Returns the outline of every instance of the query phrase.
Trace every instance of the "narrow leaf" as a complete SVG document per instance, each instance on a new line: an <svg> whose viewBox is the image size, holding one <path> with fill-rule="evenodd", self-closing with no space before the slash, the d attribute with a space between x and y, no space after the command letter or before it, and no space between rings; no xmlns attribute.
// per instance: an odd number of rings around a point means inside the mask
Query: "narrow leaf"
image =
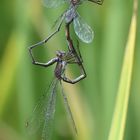
<svg viewBox="0 0 140 140"><path fill-rule="evenodd" d="M108 140L123 140L125 130L127 114L129 100L131 83L132 77L133 62L134 56L135 45L136 33L137 13L138 1L136 0L134 0L134 4L133 13L131 21L130 29L128 39L126 46L122 68L122 69L119 86L116 101L116 103L113 116L111 127L109 134Z"/></svg>

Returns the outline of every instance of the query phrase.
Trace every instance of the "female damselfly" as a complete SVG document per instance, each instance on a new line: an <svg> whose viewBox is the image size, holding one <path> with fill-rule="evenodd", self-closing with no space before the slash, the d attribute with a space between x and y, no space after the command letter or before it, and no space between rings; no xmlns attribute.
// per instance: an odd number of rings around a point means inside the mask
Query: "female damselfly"
<svg viewBox="0 0 140 140"><path fill-rule="evenodd" d="M54 78L52 82L49 87L49 90L47 91L49 94L49 96L47 96L47 93L44 95L42 97L39 101L35 108L31 117L27 122L26 125L27 128L29 133L34 133L41 129L42 132L42 140L48 140L51 138L52 124L54 116L55 111L56 95L56 90L59 83L60 83L62 91L61 89L61 92L63 97L66 110L69 116L72 123L74 129L77 134L76 124L75 126L75 124L71 110L65 93L64 93L61 80L62 81L69 83L74 84L78 82L86 77L86 74L82 63L83 63L79 48L79 44L78 42L77 49L79 51L76 51L73 45L73 43L71 39L69 39L68 44L69 51L68 52L60 51L56 51L56 57L52 59L46 63L42 63L35 60L33 54L32 49L29 49L30 54L32 59L33 64L38 65L43 67L47 67L56 63L56 66L54 72ZM67 65L69 65L70 64L75 64L79 66L80 70L80 76L76 77L75 79L71 79L66 76L65 71L67 69Z"/></svg>

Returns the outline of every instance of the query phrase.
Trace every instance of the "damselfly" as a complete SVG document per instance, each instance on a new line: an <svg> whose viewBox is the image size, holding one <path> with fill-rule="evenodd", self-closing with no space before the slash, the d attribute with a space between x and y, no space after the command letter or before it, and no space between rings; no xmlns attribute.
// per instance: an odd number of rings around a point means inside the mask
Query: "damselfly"
<svg viewBox="0 0 140 140"><path fill-rule="evenodd" d="M82 63L83 63L79 48L79 43L77 47L78 52L74 49L72 40L69 40L68 45L73 45L70 47L68 52L61 51L57 51L56 53L56 57L52 59L46 63L42 63L35 60L32 51L32 49L29 49L30 54L32 59L33 64L38 65L43 67L47 67L56 63L56 66L54 72L54 77L53 81L50 86L48 91L49 93L49 97L46 95L43 96L35 108L31 117L27 122L26 125L29 132L34 133L39 130L42 129L42 139L45 140L49 140L51 136L51 132L52 124L54 116L55 111L56 93L56 89L58 85L59 82L62 88L62 84L61 81L63 81L69 83L74 84L78 82L86 77L86 74ZM71 79L66 76L65 71L67 67L68 64L76 64L79 66L80 70L80 76L76 77L75 79ZM68 114L71 120L73 126L75 130L76 133L77 131L76 126L74 121L70 107L66 96L64 92L63 91L63 87L61 92L64 100L64 103Z"/></svg>
<svg viewBox="0 0 140 140"><path fill-rule="evenodd" d="M49 8L54 8L59 6L63 4L63 3L67 3L69 4L69 8L60 16L56 22L58 24L55 31L50 34L47 38L42 41L35 44L30 47L33 48L44 44L45 43L58 32L60 31L61 26L64 20L67 26L67 24L69 24L73 23L75 32L76 34L83 42L88 43L92 42L94 35L93 31L89 25L82 19L77 11L78 6L82 4L83 2L88 1L93 2L97 4L102 5L103 1L104 0L43 0L44 5Z"/></svg>

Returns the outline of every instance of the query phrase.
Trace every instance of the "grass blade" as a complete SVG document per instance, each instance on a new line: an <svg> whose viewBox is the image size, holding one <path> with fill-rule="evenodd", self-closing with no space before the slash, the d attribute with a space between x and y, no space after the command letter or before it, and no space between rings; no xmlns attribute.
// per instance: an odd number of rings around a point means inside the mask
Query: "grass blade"
<svg viewBox="0 0 140 140"><path fill-rule="evenodd" d="M131 82L132 76L133 62L135 46L136 32L137 14L138 1L136 0L134 0L134 5L132 18L130 28L128 39L126 46L126 50L125 51L123 64L122 69L119 86L115 108L113 116L113 118L110 131L109 134L108 140L123 140L124 135L125 127L126 122L128 105L130 93Z"/></svg>

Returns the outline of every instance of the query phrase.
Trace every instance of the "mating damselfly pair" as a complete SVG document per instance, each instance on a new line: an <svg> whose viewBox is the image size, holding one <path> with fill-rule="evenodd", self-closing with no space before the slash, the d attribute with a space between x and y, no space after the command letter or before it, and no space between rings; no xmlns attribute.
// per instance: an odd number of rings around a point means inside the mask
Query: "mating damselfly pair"
<svg viewBox="0 0 140 140"><path fill-rule="evenodd" d="M40 42L31 46L29 49L33 64L38 65L43 67L47 67L52 65L56 63L56 66L54 72L54 78L47 92L51 95L48 96L44 94L41 99L34 109L33 114L26 124L28 131L35 132L39 130L40 128L42 131L42 139L45 140L49 140L50 138L51 132L51 127L54 116L55 111L56 95L57 95L56 90L58 84L59 82L62 88L61 92L64 99L65 106L67 111L69 115L74 129L76 133L77 131L76 126L73 117L68 101L62 86L62 81L72 84L74 84L78 82L86 77L86 73L84 68L83 66L83 62L81 54L79 48L79 44L78 40L77 51L75 48L73 44L73 42L70 36L70 27L71 23L73 23L75 32L79 39L86 43L90 43L93 39L94 36L93 31L89 25L82 19L77 11L78 6L87 1L93 2L101 5L103 1L101 0L43 0L44 5L49 8L54 8L59 6L65 3L69 4L69 8L60 16L56 23L57 25L56 30L50 34L47 38ZM57 51L56 53L56 57L53 58L49 61L45 63L40 62L36 61L33 55L32 49L38 46L40 46L47 42L50 39L58 32L59 32L63 21L65 21L66 26L66 38L68 45L68 50L67 52L61 51ZM79 66L80 71L80 75L74 79L69 79L71 78L67 77L65 72L66 70L68 65L75 65L75 64Z"/></svg>

